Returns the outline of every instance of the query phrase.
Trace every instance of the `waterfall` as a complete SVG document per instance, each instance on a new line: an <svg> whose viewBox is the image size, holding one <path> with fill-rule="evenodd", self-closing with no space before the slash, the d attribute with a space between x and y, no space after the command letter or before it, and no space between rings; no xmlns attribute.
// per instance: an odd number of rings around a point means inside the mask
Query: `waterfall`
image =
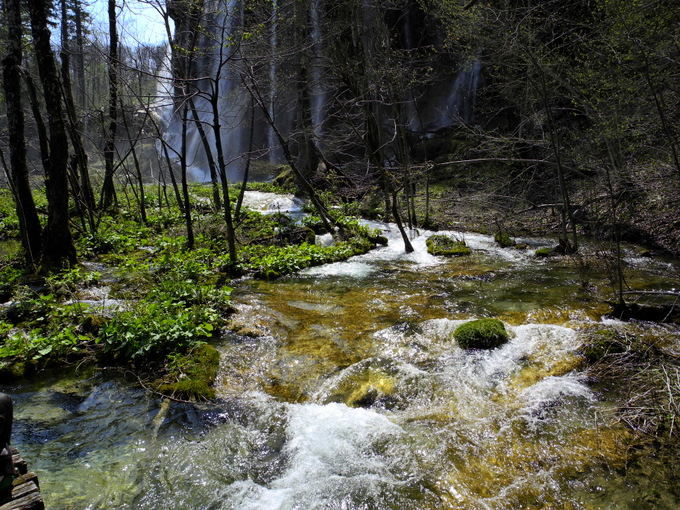
<svg viewBox="0 0 680 510"><path fill-rule="evenodd" d="M460 69L451 83L448 93L443 96L444 104L439 107L439 117L428 127L434 130L457 124L470 122L473 117L473 109L477 92L481 83L481 75L483 66L479 58L466 67Z"/></svg>
<svg viewBox="0 0 680 510"><path fill-rule="evenodd" d="M310 88L312 95L311 105L314 134L317 139L321 138L323 120L325 115L324 106L326 100L322 77L322 62L323 56L322 33L322 17L321 12L322 4L322 0L312 0L311 9L311 20L312 28L311 32L313 55L313 63L311 72L312 82Z"/></svg>
<svg viewBox="0 0 680 510"><path fill-rule="evenodd" d="M296 27L291 25L291 12L277 0L273 0L268 9L260 12L261 18L245 18L256 15L247 10L242 0L227 0L225 9L219 12L220 1L206 9L205 26L213 29L198 45L202 51L195 55L191 77L199 92L194 97L199 122L203 125L208 142L215 156L214 120L210 98L217 95L222 143L228 179L240 180L246 156L250 146L250 118L254 119L252 147L254 153L274 164L283 156L273 125L268 124L257 108L253 113L248 93L242 81L244 65L253 73L253 84L262 97L264 108L284 137L296 131L299 96L298 87L306 87L310 96L311 125L317 147L333 147L335 133L329 127L329 112L337 110L337 104L330 104L342 89L342 81L329 66L325 13L324 0L310 0L306 20L309 26L306 50L309 55L309 64L301 64L302 54L288 49L297 43L294 34ZM455 73L453 63L443 59L435 78L430 82L402 91L404 119L411 132L430 132L472 120L474 101L481 82L482 62L478 59ZM398 50L407 54L423 43L422 21L416 4L409 4L397 12L397 21L389 28L399 30ZM189 113L187 163L191 178L204 183L210 179L208 161L193 115ZM384 13L369 0L364 0L360 15L364 26L359 34L367 58L376 44L376 22ZM181 121L178 104L175 100L175 113L167 118L165 137L175 158L179 158L181 143ZM296 81L302 73L295 74L299 65L308 65L308 83L302 85ZM250 25L266 27L259 40L251 37L259 32ZM169 99L173 88L166 83L161 95ZM392 123L388 118L378 118L379 123L389 130ZM367 73L380 73L381 63L377 63ZM244 26L249 35L241 39L240 31ZM378 109L377 116L386 115L386 108ZM358 61L352 65L361 66L365 62ZM292 148L298 140L292 139Z"/></svg>
<svg viewBox="0 0 680 510"><path fill-rule="evenodd" d="M269 113L270 117L275 124L276 121L276 110L275 105L277 86L277 48L279 43L278 38L278 11L277 0L272 0L272 23L270 39L271 53L271 59L269 69L270 86L269 97ZM271 163L277 160L277 150L278 144L275 133L274 127L270 125L268 128L268 143L269 159Z"/></svg>

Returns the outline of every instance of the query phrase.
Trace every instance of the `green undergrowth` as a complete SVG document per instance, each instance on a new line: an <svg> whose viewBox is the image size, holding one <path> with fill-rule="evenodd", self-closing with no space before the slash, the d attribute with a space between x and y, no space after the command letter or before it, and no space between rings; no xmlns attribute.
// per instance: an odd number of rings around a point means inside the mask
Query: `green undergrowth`
<svg viewBox="0 0 680 510"><path fill-rule="evenodd" d="M327 207L332 211L335 228L332 246L315 245L315 235L322 233L319 219L310 214L304 222L298 222L284 213L264 214L244 208L235 220L237 260L230 260L224 214L211 206L211 186L192 186L194 245L190 250L184 216L172 202L172 193L160 197L147 190L147 221L142 223L138 209L121 207L115 213L102 215L95 233L73 228L74 240L81 265L48 276L31 274L17 257L0 256L0 297L7 305L0 309L0 382L33 376L46 368L85 363L103 366L125 366L156 390L180 398L201 399L214 397L212 386L220 355L209 346L227 326L232 309L230 299L232 279L247 276L266 279L276 278L311 266L344 260L374 248L377 237L354 219L352 206ZM0 217L6 225L14 225L13 209L8 207L4 195L0 197ZM1 235L12 240L18 233L15 227L4 229ZM260 190L282 190L276 185L259 185Z"/></svg>

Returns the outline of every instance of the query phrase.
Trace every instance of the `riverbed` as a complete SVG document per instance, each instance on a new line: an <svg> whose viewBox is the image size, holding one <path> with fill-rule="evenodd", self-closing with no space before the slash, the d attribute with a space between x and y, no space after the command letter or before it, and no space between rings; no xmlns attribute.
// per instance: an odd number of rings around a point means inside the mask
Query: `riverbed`
<svg viewBox="0 0 680 510"><path fill-rule="evenodd" d="M613 397L590 382L578 351L586 333L600 327L659 337L667 349L680 350L678 326L620 322L606 317L606 299L615 299L602 246L586 242L583 258L558 257L536 258L535 250L555 244L550 239L517 239L520 247L498 248L490 236L450 231L473 248L473 256L450 259L428 255L425 248L428 231L411 232L415 252L406 255L398 233L393 225L374 223L389 239L389 245L347 261L313 268L273 281L246 279L232 282L236 332L225 333L215 344L222 356L217 401L199 404L170 401L144 391L118 373L73 371L5 388L16 399L14 442L39 476L48 509L358 509L677 508L680 498L677 457L670 462L662 455L632 463L627 429L615 420ZM649 255L634 247L625 248L627 283L634 289L670 290L680 275L677 261ZM464 351L451 336L457 325L482 316L502 319L511 337L506 345L490 351Z"/></svg>

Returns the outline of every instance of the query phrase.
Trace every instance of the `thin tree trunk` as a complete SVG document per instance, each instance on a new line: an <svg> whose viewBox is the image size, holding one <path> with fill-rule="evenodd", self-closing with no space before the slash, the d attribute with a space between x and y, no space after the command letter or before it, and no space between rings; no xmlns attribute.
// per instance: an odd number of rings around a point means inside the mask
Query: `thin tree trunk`
<svg viewBox="0 0 680 510"><path fill-rule="evenodd" d="M26 162L26 147L24 135L24 116L22 104L21 83L19 69L22 59L22 32L20 0L5 0L4 7L8 28L7 55L3 60L3 81L7 111L12 190L15 200L15 205L20 225L21 238L25 253L27 264L34 266L38 264L42 250L42 229L36 209L28 177L28 168Z"/></svg>
<svg viewBox="0 0 680 510"><path fill-rule="evenodd" d="M399 190L395 189L392 194L392 213L405 245L404 247L406 253L412 253L414 250L407 233L404 228L398 208L398 191Z"/></svg>
<svg viewBox="0 0 680 510"><path fill-rule="evenodd" d="M251 117L250 115L249 137L248 158L247 156L241 187L235 208L234 215L235 220L238 221L240 217L240 213L249 177L249 171L251 160L251 156L253 148L254 136L255 114L254 100L251 95L250 107Z"/></svg>
<svg viewBox="0 0 680 510"><path fill-rule="evenodd" d="M231 202L229 194L229 185L226 173L226 168L222 144L220 118L219 105L219 98L217 92L219 87L220 71L218 70L213 86L215 89L211 95L210 99L213 112L213 127L215 138L217 157L217 164L222 186L224 215L227 229L227 238L230 260L233 265L237 262L237 254L235 240L235 232L231 208Z"/></svg>
<svg viewBox="0 0 680 510"><path fill-rule="evenodd" d="M194 121L198 131L200 138L202 142L208 163L211 178L211 182L213 193L213 201L216 210L221 210L221 205L220 192L219 187L217 170L211 147L206 135L205 130L198 114L193 96L188 98L188 99Z"/></svg>
<svg viewBox="0 0 680 510"><path fill-rule="evenodd" d="M85 106L86 96L86 91L84 65L84 42L82 22L82 9L80 4L80 0L73 0L73 8L75 16L76 42L75 64L76 90L76 97L79 107L83 108Z"/></svg>
<svg viewBox="0 0 680 510"><path fill-rule="evenodd" d="M76 182L80 192L75 199L79 201L79 205L86 213L91 232L94 232L95 226L94 214L95 202L90 181L88 166L88 158L80 135L81 127L77 117L70 78L70 54L66 0L61 0L62 19L61 24L62 31L61 38L62 45L61 54L62 65L61 72L63 84L63 92L68 119L70 137L74 148L78 171ZM77 19L80 12L76 12ZM79 9L76 3L76 10Z"/></svg>
<svg viewBox="0 0 680 510"><path fill-rule="evenodd" d="M140 219L143 224L147 224L147 218L145 200L145 193L142 173L140 163L138 159L135 147L140 134L139 132L135 139L132 139L128 123L125 115L123 113L122 118L127 137L130 144L130 151L132 154L135 167L137 183L139 187L139 197ZM146 120L145 118L140 125L144 125ZM146 113L148 117L148 109ZM122 103L121 105L121 112L122 110Z"/></svg>
<svg viewBox="0 0 680 510"><path fill-rule="evenodd" d="M191 213L190 199L188 190L187 175L187 124L188 106L185 101L182 111L182 125L181 148L180 162L181 168L181 181L185 207L184 208L185 220L187 232L187 249L192 250L194 246L194 238Z"/></svg>
<svg viewBox="0 0 680 510"><path fill-rule="evenodd" d="M317 211L324 226L327 231L332 232L333 228L331 224L332 220L328 212L319 199L314 188L298 168L287 141L283 136L269 113L267 106L260 94L255 84L254 80L250 77L251 82L249 85L244 78L243 82L251 96L257 103L265 118L273 131L283 151L285 158L298 181L309 196L312 203Z"/></svg>
<svg viewBox="0 0 680 510"><path fill-rule="evenodd" d="M104 181L102 191L101 208L105 210L113 207L117 207L117 201L114 182L114 165L115 145L117 129L118 81L118 40L116 14L116 4L115 0L108 0L108 15L110 36L109 45L108 73L109 83L109 106L108 115L109 123L105 139L104 149L105 171Z"/></svg>

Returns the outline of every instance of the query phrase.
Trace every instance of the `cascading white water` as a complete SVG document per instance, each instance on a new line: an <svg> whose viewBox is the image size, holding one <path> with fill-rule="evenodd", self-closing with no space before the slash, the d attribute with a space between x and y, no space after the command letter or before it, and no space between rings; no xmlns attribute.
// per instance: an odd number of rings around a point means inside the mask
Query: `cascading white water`
<svg viewBox="0 0 680 510"><path fill-rule="evenodd" d="M301 213L304 205L303 201L291 194L276 194L254 191L246 191L244 198L243 205L255 211L266 214L279 212L295 216Z"/></svg>
<svg viewBox="0 0 680 510"><path fill-rule="evenodd" d="M218 95L221 134L228 179L240 180L245 158L259 154L273 163L282 161L283 153L273 127L259 114L242 82L243 75L254 71L253 81L254 93L260 95L269 116L273 119L277 129L286 137L295 131L300 98L299 87L308 91L312 128L317 146L324 147L330 142L323 137L333 137L333 130L324 128L337 117L328 116L338 105L333 104L333 87L342 86L342 77L335 76L329 64L325 39L327 32L323 0L312 0L307 15L310 26L309 41L303 42L311 53L307 76L310 83L301 84L291 74L301 63L297 57L280 50L298 42L287 40L292 32L284 25L288 14L284 7L275 2L270 5L270 16L263 24L269 27L268 39L253 43L239 40L239 32L245 22L245 3L240 0L227 0L225 10L220 11L219 2L206 9L214 16L205 26L211 27L196 57L197 86L202 92L194 97L200 123L215 156L214 118L209 96ZM455 74L446 65L434 81L423 90L404 92L404 120L411 131L421 133L433 131L471 119L475 95L481 79L481 63L477 61ZM187 162L190 174L197 181L209 181L208 162L194 116L189 112L187 135ZM382 15L379 8L368 0L362 3L364 27L360 34L366 57L369 61L375 44L373 27L377 17ZM171 147L171 155L176 161L179 157L182 131L181 108L168 119L165 137ZM403 12L401 45L408 51L413 44L412 33L416 29L410 26L413 6ZM253 154L246 154L251 144L250 129L251 117L255 122L252 144ZM393 122L379 118L379 122L389 131ZM166 90L166 98L173 98L172 90ZM262 49L258 44L267 42L268 48ZM351 65L363 66L362 61ZM442 86L443 80L451 85ZM250 34L257 32L246 28Z"/></svg>
<svg viewBox="0 0 680 510"><path fill-rule="evenodd" d="M473 256L452 260L426 254L425 241L430 231L412 232L415 253L405 254L398 228L370 221L388 237L391 244L345 262L314 269L273 282L239 281L232 295L240 319L260 335L228 333L213 342L222 355L217 400L208 404L169 402L103 374L36 382L15 387L15 441L40 475L43 494L51 508L173 509L200 508L252 510L411 509L426 510L521 508L633 508L645 497L659 508L673 508L679 492L659 463L637 470L620 447L621 431L611 424L611 402L587 381L579 365L578 349L588 328L616 328L636 336L641 329L675 347L680 343L678 328L602 321L578 310L593 305L579 289L574 268L559 260L536 260L531 249L498 248L490 236L449 231L473 248ZM510 336L508 343L490 351L466 351L459 346L452 333L467 320L486 316L501 317ZM295 210L300 204L291 197L249 192L248 206L262 211ZM677 265L641 260L645 273L677 274ZM540 315L546 311L567 317L552 324ZM522 240L535 247L548 244L543 240Z"/></svg>
<svg viewBox="0 0 680 510"><path fill-rule="evenodd" d="M476 96L481 84L483 65L479 59L475 61L459 70L455 77L451 80L449 89L445 94L445 100L442 105L437 106L438 115L427 125L427 130L432 131L457 124L470 122L473 117L473 112Z"/></svg>
<svg viewBox="0 0 680 510"><path fill-rule="evenodd" d="M278 83L277 76L278 65L277 60L277 49L279 44L278 37L278 9L277 0L272 0L272 16L270 42L271 52L271 60L269 66L269 115L273 122L277 123L276 106L276 95ZM277 147L279 146L275 133L275 127L269 124L268 129L268 149L270 162L276 162L279 158Z"/></svg>
<svg viewBox="0 0 680 510"><path fill-rule="evenodd" d="M312 28L311 32L312 42L312 49L314 57L311 72L312 82L310 88L312 95L311 100L312 120L314 135L320 141L322 136L323 123L325 115L324 105L326 100L326 93L323 80L323 48L322 9L323 5L322 0L312 0L310 17Z"/></svg>

